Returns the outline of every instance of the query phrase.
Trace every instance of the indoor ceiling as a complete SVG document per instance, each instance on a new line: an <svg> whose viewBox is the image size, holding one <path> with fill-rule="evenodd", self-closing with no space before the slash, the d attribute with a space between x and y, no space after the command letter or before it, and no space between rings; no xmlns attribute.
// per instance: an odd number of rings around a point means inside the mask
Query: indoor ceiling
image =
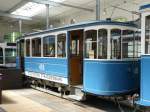
<svg viewBox="0 0 150 112"><path fill-rule="evenodd" d="M101 0L101 11L107 11L109 14L109 16L107 16L105 17L109 17L111 16L113 12L113 17L118 16L118 13L115 13L116 10L120 10L125 9L130 11L134 11L138 12L139 6L143 4L149 3L149 0ZM50 6L51 6L49 11L50 17L50 21L59 21L59 19L64 18L70 15L75 14L82 11L88 12L88 11L80 9L57 4L51 3ZM0 12L5 13L10 13L18 8L22 6L29 1L33 1L31 0L0 0ZM67 4L80 7L85 8L91 9L95 11L96 4L96 0L67 0L63 1L63 4ZM33 16L31 21L25 21L26 25L27 24L33 25L42 21L46 22L45 21L46 15L46 8L39 13L37 15ZM7 22L13 22L17 20L7 17L0 17L0 21ZM112 7L112 6L116 6L123 9L120 9ZM50 1L48 0L44 0L45 1ZM43 0L42 0L40 1L42 2ZM114 10L114 12L111 11Z"/></svg>

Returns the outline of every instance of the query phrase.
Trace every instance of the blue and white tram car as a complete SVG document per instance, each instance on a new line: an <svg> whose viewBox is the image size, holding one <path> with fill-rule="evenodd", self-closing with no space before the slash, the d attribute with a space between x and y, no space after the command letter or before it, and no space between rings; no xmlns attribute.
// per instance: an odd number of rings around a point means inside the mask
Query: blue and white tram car
<svg viewBox="0 0 150 112"><path fill-rule="evenodd" d="M148 5L144 5L140 7L141 15L141 54L142 52L141 59L141 70L140 91L140 101L137 103L143 106L148 106L149 108L150 104L150 89L149 85L150 79L150 68L149 70L150 64L150 4L146 4Z"/></svg>
<svg viewBox="0 0 150 112"><path fill-rule="evenodd" d="M23 64L19 66L24 69L26 76L34 78L32 80L37 79L34 81L41 80L40 83L46 81L46 84L53 86L58 85L66 87L78 86L80 85L81 89L86 93L98 95L110 96L123 94L128 94L133 92L139 89L139 62L138 58L140 55L140 38L136 34L137 30L136 26L130 23L126 23L107 21L94 21L91 22L76 24L59 28L52 29L40 32L28 34L24 35L22 39L18 42L20 46L20 53L22 58L17 58L17 62Z"/></svg>

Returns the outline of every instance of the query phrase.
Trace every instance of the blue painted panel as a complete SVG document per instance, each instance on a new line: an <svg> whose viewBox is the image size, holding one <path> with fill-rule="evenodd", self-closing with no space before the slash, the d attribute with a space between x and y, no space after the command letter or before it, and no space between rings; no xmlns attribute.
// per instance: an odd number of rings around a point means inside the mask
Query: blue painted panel
<svg viewBox="0 0 150 112"><path fill-rule="evenodd" d="M83 90L90 93L100 95L112 95L123 94L134 91L139 88L139 61L134 62L130 61L109 61L91 60L84 60L84 86Z"/></svg>
<svg viewBox="0 0 150 112"><path fill-rule="evenodd" d="M19 57L16 57L16 68L19 69L20 69L20 66Z"/></svg>
<svg viewBox="0 0 150 112"><path fill-rule="evenodd" d="M139 105L150 106L150 56L148 56L144 55L146 56L141 56L141 78L140 93L140 101L137 103L141 104Z"/></svg>
<svg viewBox="0 0 150 112"><path fill-rule="evenodd" d="M32 58L34 57L30 58L29 57L27 58L26 56L25 61L25 71L27 71L39 73L43 73L49 75L64 77L64 78L68 77L68 60L63 58Z"/></svg>

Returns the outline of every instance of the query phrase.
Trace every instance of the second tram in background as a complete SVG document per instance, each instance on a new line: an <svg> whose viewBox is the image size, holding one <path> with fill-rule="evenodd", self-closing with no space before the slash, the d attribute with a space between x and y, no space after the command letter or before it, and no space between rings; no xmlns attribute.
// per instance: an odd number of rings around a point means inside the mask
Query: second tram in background
<svg viewBox="0 0 150 112"><path fill-rule="evenodd" d="M11 68L14 67L12 68L16 67L16 43L0 43L0 67L9 67Z"/></svg>
<svg viewBox="0 0 150 112"><path fill-rule="evenodd" d="M16 39L21 36L21 34L17 32L10 32L12 33L8 33L4 35L4 39L3 40L0 44L0 67L12 68L16 67L16 47L17 49L16 44Z"/></svg>

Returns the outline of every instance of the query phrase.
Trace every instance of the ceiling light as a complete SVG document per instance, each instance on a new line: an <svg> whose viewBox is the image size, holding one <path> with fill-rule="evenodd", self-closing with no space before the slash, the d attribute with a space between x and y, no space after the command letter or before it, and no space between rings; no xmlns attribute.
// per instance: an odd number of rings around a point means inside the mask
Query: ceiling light
<svg viewBox="0 0 150 112"><path fill-rule="evenodd" d="M26 3L25 5L11 13L11 14L23 16L31 17L36 15L44 9L45 9L45 5L43 4L41 4L30 2Z"/></svg>
<svg viewBox="0 0 150 112"><path fill-rule="evenodd" d="M66 0L50 0L48 1L57 2L64 2Z"/></svg>

